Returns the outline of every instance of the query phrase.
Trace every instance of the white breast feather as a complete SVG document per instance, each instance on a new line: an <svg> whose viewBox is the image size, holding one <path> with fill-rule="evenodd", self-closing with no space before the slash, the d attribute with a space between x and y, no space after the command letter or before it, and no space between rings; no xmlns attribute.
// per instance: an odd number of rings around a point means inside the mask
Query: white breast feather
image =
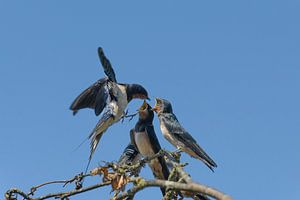
<svg viewBox="0 0 300 200"><path fill-rule="evenodd" d="M116 94L115 94L118 100L118 105L116 109L117 109L116 112L116 118L118 119L123 116L123 114L128 104L127 99L126 87L122 85L116 84L115 90Z"/></svg>
<svg viewBox="0 0 300 200"><path fill-rule="evenodd" d="M177 143L175 139L173 138L172 134L170 134L169 130L168 130L162 121L161 120L160 127L160 128L164 137L172 144L177 148Z"/></svg>
<svg viewBox="0 0 300 200"><path fill-rule="evenodd" d="M149 156L154 155L154 153L147 134L144 132L139 132L135 133L135 142L140 153L145 157Z"/></svg>

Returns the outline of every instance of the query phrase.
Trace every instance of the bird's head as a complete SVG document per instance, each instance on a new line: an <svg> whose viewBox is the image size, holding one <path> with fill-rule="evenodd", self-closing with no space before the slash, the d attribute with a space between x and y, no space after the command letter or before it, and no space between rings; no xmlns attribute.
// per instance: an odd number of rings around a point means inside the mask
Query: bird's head
<svg viewBox="0 0 300 200"><path fill-rule="evenodd" d="M131 101L131 100L136 98L141 99L146 99L150 100L149 96L148 98L148 93L144 87L138 84L127 84L126 86L126 90L128 102Z"/></svg>
<svg viewBox="0 0 300 200"><path fill-rule="evenodd" d="M154 117L154 114L152 110L152 107L144 100L143 104L141 106L138 110L139 114L139 119L143 121L147 121L152 122Z"/></svg>
<svg viewBox="0 0 300 200"><path fill-rule="evenodd" d="M171 103L167 100L159 98L155 98L156 102L156 103L153 109L151 109L157 113L157 114L164 113L171 113L173 112Z"/></svg>

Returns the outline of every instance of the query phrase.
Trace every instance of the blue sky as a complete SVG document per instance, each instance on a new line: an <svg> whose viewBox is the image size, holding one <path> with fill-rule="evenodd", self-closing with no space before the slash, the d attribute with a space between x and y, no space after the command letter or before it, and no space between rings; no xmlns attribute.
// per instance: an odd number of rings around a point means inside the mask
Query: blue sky
<svg viewBox="0 0 300 200"><path fill-rule="evenodd" d="M91 110L82 111L74 118L68 109L71 102L80 92L103 75L96 52L98 46L102 46L114 66L119 82L141 83L147 88L152 99L157 96L169 99L173 104L174 111L182 124L219 165L215 173L211 173L202 163L187 156L183 156L183 161L191 163L186 169L195 180L217 188L231 195L236 199L293 199L300 195L300 159L299 155L300 127L300 62L299 58L300 52L299 1L200 1L176 2L171 0L146 2L136 1L117 2L91 1L83 3L72 1L27 1L0 1L0 88L1 92L0 105L0 131L2 139L0 141L0 190L1 196L8 188L15 187L28 191L31 186L51 180L68 178L84 170L89 152L88 142L77 150L73 151L88 135L95 125L98 119ZM102 139L90 167L95 167L103 160L110 161L118 159L119 155L129 140L129 129L135 125L135 120L117 124L109 129ZM97 190L72 198L75 199L108 199L110 188ZM137 199L160 199L160 189L148 189L137 195ZM163 147L171 150L175 149L161 135L156 118L155 120L156 132ZM36 194L43 194L59 190L59 187L47 187ZM128 108L133 112L142 102L134 100ZM152 178L149 168L144 168L143 175L148 178ZM86 184L92 184L100 180L95 176Z"/></svg>

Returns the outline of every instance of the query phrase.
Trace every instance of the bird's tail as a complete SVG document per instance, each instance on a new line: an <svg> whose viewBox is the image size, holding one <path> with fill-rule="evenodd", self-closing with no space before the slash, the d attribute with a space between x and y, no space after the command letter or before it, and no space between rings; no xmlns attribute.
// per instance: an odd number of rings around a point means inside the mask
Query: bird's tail
<svg viewBox="0 0 300 200"><path fill-rule="evenodd" d="M164 178L164 180L168 180L170 174L169 169L164 158L165 157L159 157L158 160L159 158L162 167L162 171ZM165 196L165 188L160 188L163 195Z"/></svg>
<svg viewBox="0 0 300 200"><path fill-rule="evenodd" d="M214 173L214 167L217 167L217 165L210 157L199 145L195 144L194 151L197 154L198 158L198 159L202 160L207 167L209 167Z"/></svg>
<svg viewBox="0 0 300 200"><path fill-rule="evenodd" d="M162 156L158 158L160 161L162 167L163 177L164 175L164 180L168 180L170 172L169 173L169 168L168 167L165 158L164 160L164 156L163 158Z"/></svg>
<svg viewBox="0 0 300 200"><path fill-rule="evenodd" d="M102 116L98 123L89 136L90 140L91 138L90 147L90 154L88 163L85 173L87 172L87 171L93 155L101 138L104 133L113 122L113 115L111 109L108 109Z"/></svg>
<svg viewBox="0 0 300 200"><path fill-rule="evenodd" d="M205 165L210 168L212 172L214 172L214 168L218 167L217 166L217 165L206 153L206 156L202 159Z"/></svg>
<svg viewBox="0 0 300 200"><path fill-rule="evenodd" d="M92 157L102 136L104 132L105 131L98 133L92 135L91 139L90 148L90 155L88 161L88 163L85 170L85 174L87 173Z"/></svg>
<svg viewBox="0 0 300 200"><path fill-rule="evenodd" d="M155 178L163 180L168 180L170 172L169 173L169 169L164 158L162 156L155 159L153 159L149 164ZM163 196L164 196L166 192L165 188L162 187L160 188Z"/></svg>

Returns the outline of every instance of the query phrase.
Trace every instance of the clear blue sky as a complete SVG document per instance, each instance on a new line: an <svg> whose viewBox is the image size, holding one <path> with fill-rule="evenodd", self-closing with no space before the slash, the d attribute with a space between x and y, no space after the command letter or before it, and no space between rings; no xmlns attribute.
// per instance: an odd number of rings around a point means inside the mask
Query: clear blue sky
<svg viewBox="0 0 300 200"><path fill-rule="evenodd" d="M144 2L136 1L116 2L90 1L83 3L72 1L26 1L0 1L0 89L1 93L0 104L0 137L0 189L1 197L8 188L17 187L27 191L32 186L46 181L71 177L84 170L89 152L88 142L76 151L73 151L88 135L98 120L90 109L80 112L74 118L68 109L71 102L80 92L103 75L96 52L98 46L102 46L114 67L119 81L141 83L147 88L152 99L157 96L167 98L173 103L174 111L183 125L197 140L220 166L212 174L202 163L187 156L182 160L191 164L185 169L198 181L217 188L231 195L236 199L250 200L255 199L294 199L300 196L300 159L299 155L300 127L300 50L299 1L194 1L176 2L172 0ZM135 125L134 121L117 124L109 129L102 139L90 167L96 167L102 160L110 161L118 159L119 155L129 140L129 129ZM100 189L72 199L108 199L110 189ZM160 199L160 189L148 189L138 195L136 199ZM161 136L157 119L155 121L156 131L162 146L171 150L175 149ZM58 191L58 187L48 187L36 194ZM128 108L133 112L142 101L134 101ZM147 167L142 174L146 177L153 178ZM92 184L100 179L96 177L85 183Z"/></svg>

